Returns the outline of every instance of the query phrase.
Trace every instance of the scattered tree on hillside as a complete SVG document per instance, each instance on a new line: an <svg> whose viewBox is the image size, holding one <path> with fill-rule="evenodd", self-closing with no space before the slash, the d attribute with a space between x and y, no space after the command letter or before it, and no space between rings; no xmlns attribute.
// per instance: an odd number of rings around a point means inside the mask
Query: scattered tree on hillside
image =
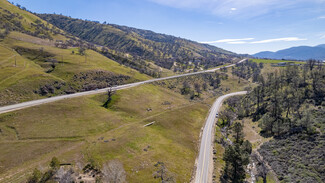
<svg viewBox="0 0 325 183"><path fill-rule="evenodd" d="M248 79L252 78L253 82L257 82L260 75L261 70L263 67L263 63L259 64L250 60L251 61L246 61L241 63L237 63L234 68L233 66L232 69L232 74L238 76L240 82L240 78L247 79Z"/></svg>
<svg viewBox="0 0 325 183"><path fill-rule="evenodd" d="M113 87L110 87L107 92L107 100L103 105L103 107L108 108L109 105L112 100L112 96L116 93L115 92L112 88Z"/></svg>
<svg viewBox="0 0 325 183"><path fill-rule="evenodd" d="M241 124L237 122L237 123L234 124L233 128L234 134L233 136L235 140L234 143L242 144L243 142L244 137L243 128Z"/></svg>
<svg viewBox="0 0 325 183"><path fill-rule="evenodd" d="M174 177L171 174L168 170L163 162L158 162L154 165L156 168L156 170L154 174L154 178L156 179L160 179L161 181L161 183L174 183L175 181Z"/></svg>
<svg viewBox="0 0 325 183"><path fill-rule="evenodd" d="M55 157L53 157L50 163L50 166L51 168L56 170L57 169L60 167L60 163L58 159Z"/></svg>
<svg viewBox="0 0 325 183"><path fill-rule="evenodd" d="M229 127L233 124L232 123L237 116L235 112L232 110L228 108L227 109L220 112L219 115L219 119L221 120L222 124L219 125Z"/></svg>
<svg viewBox="0 0 325 183"><path fill-rule="evenodd" d="M191 90L190 84L186 81L183 82L183 88L182 86L181 93L182 95L186 95L190 93L190 88Z"/></svg>
<svg viewBox="0 0 325 183"><path fill-rule="evenodd" d="M235 140L233 145L228 145L225 150L225 152L223 158L226 164L223 170L223 174L220 179L221 182L226 183L230 182L233 183L239 183L243 182L246 176L245 171L245 167L248 165L249 161L249 157L252 151L252 146L248 140L244 141L243 128L241 124L237 122L238 123L235 123L233 128L234 132L234 136Z"/></svg>
<svg viewBox="0 0 325 183"><path fill-rule="evenodd" d="M42 175L41 171L36 168L35 168L31 176L31 177L28 178L27 183L38 183L42 177Z"/></svg>
<svg viewBox="0 0 325 183"><path fill-rule="evenodd" d="M85 53L86 49L82 47L80 47L79 46L78 51L80 55L85 55Z"/></svg>
<svg viewBox="0 0 325 183"><path fill-rule="evenodd" d="M312 117L308 117L312 112L305 113L309 110L307 105L321 105L325 103L325 68L315 60L309 60L307 63L300 66L289 66L273 73L269 73L264 76L259 76L258 80L259 86L253 89L253 91L243 98L240 106L244 112L246 111L244 116L251 116L254 121L259 121L263 134L268 135L275 135L279 136L283 134L297 132L303 130L308 133L314 133L312 126L315 122Z"/></svg>
<svg viewBox="0 0 325 183"><path fill-rule="evenodd" d="M199 95L202 91L201 90L201 85L199 83L195 83L194 86L195 90Z"/></svg>

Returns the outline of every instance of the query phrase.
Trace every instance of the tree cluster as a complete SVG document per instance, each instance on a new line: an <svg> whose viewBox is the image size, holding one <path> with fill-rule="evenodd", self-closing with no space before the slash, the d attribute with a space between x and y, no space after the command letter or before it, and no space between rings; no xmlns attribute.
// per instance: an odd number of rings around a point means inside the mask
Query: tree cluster
<svg viewBox="0 0 325 183"><path fill-rule="evenodd" d="M249 162L249 158L252 151L252 146L250 142L246 140L245 142L244 139L243 128L241 124L242 123L236 122L233 126L233 135L234 141L233 145L229 145L226 147L223 159L225 161L225 165L222 173L223 173L220 179L221 182L226 183L230 182L233 183L239 183L243 182L246 176L245 169Z"/></svg>
<svg viewBox="0 0 325 183"><path fill-rule="evenodd" d="M289 66L279 72L271 73L264 77L260 77L258 81L260 85L254 89L251 93L244 98L246 104L250 105L245 109L249 109L242 116L252 116L254 120L259 120L264 133L270 135L279 135L287 133L294 133L304 131L308 133L314 133L316 129L312 126L315 123L314 118L311 114L314 110L312 106L324 105L325 97L325 69L321 62L318 62L314 60L310 60L302 66Z"/></svg>
<svg viewBox="0 0 325 183"><path fill-rule="evenodd" d="M325 98L325 70L322 63L314 60L310 60L301 66L294 65L283 68L281 70L258 77L257 81L259 85L253 89L250 93L240 99L227 103L230 109L235 109L238 118L250 117L254 121L258 121L259 125L262 129L261 134L267 136L274 136L274 139L263 144L258 151L268 163L276 173L280 181L287 182L324 182L324 158L321 158L324 150L324 140L325 118L324 114ZM259 172L261 177L266 181L266 169L262 166L263 170ZM231 152L235 153L233 149Z"/></svg>
<svg viewBox="0 0 325 183"><path fill-rule="evenodd" d="M154 166L155 166L154 178L157 179L158 179L162 182L160 183L172 183L176 182L174 176L170 173L172 172L169 172L166 166L163 162L158 161Z"/></svg>
<svg viewBox="0 0 325 183"><path fill-rule="evenodd" d="M199 76L191 76L192 80L184 78L177 79L177 82L170 86L169 85L169 89L176 88L176 85L182 85L179 89L181 94L184 95L190 95L190 99L199 98L204 91L208 91L211 88L216 89L220 87L221 83L221 81L226 79L229 77L225 74L221 74L217 72L210 74L203 74ZM178 83L181 81L183 83Z"/></svg>
<svg viewBox="0 0 325 183"><path fill-rule="evenodd" d="M120 161L116 160L111 160L105 163L101 166L98 166L92 161L85 166L79 170L75 167L65 168L63 167L67 164L61 164L59 160L54 156L49 164L48 171L42 172L36 168L35 168L33 172L28 179L26 183L37 183L56 182L63 183L84 182L92 181L98 183L105 183L109 182L122 183L126 182L126 173L124 169L123 165ZM79 173L88 176L88 180L83 180ZM71 166L70 164L67 165Z"/></svg>
<svg viewBox="0 0 325 183"><path fill-rule="evenodd" d="M56 180L60 182L64 181L65 182L71 182L73 181L72 174L74 173L73 170L64 171L63 169L60 169L60 164L59 160L55 157L53 157L49 165L49 170L48 170L43 173L39 170L35 168L31 176L28 178L27 183L44 183L49 181L52 180L52 181Z"/></svg>
<svg viewBox="0 0 325 183"><path fill-rule="evenodd" d="M244 79L248 80L248 79L252 78L253 82L257 82L260 76L261 70L263 67L263 63L257 64L257 63L250 60L241 63L237 63L235 67L232 67L232 74Z"/></svg>
<svg viewBox="0 0 325 183"><path fill-rule="evenodd" d="M121 64L131 68L137 70L141 73L143 73L153 77L157 78L161 77L161 71L159 70L150 68L150 63L148 63L144 60L139 57L131 57L131 58L123 56L127 54L125 54L118 52L113 52L108 50L107 48L103 47L100 52L100 53L109 58Z"/></svg>

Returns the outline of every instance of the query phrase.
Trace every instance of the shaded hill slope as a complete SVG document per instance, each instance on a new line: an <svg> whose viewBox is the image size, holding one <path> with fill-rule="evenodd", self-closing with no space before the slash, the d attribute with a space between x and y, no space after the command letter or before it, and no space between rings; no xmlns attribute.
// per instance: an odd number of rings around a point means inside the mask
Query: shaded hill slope
<svg viewBox="0 0 325 183"><path fill-rule="evenodd" d="M84 40L100 45L108 47L110 49L130 55L136 59L142 59L154 61L159 66L170 69L174 64L174 62L181 64L187 64L190 62L200 62L200 65L207 67L213 67L222 62L230 62L232 58L236 56L234 53L212 46L168 35L156 33L151 31L138 29L129 27L110 24L102 24L98 22L76 19L61 15L51 14L38 14L38 16L65 31Z"/></svg>

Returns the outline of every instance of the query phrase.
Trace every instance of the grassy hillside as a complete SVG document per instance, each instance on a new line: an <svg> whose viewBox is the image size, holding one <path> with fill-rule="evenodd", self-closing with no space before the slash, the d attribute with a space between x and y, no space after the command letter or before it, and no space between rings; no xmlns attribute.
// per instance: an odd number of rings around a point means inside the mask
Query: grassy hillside
<svg viewBox="0 0 325 183"><path fill-rule="evenodd" d="M134 70L121 65L94 51L90 50L85 51L86 55L80 55L77 48L62 49L46 45L31 43L37 38L16 32L12 32L6 37L4 41L0 42L1 56L1 78L0 89L1 105L29 100L42 97L76 92L105 87L118 84L148 79L149 77ZM28 37L28 42L15 39L18 37ZM72 54L73 51L77 54Z"/></svg>
<svg viewBox="0 0 325 183"><path fill-rule="evenodd" d="M13 5L7 1L5 0L0 0L0 29L1 31L0 38L4 36L10 32L11 31L17 31L41 38L53 40L57 34L59 34L64 31L62 31L41 19L33 14L26 11Z"/></svg>
<svg viewBox="0 0 325 183"><path fill-rule="evenodd" d="M187 40L163 34L155 33L151 31L138 29L111 24L102 24L98 22L88 21L71 18L66 16L51 14L38 14L38 16L73 35L80 38L96 44L108 47L110 49L132 56L135 61L140 60L149 60L154 61L155 64L168 69L183 70L190 68L190 65L195 63L197 68L204 67L214 67L230 61L237 55L230 52L216 47ZM175 61L177 65L174 64Z"/></svg>
<svg viewBox="0 0 325 183"><path fill-rule="evenodd" d="M192 99L186 95L182 95L179 89L169 89L160 83L146 85L119 91L113 97L108 109L101 106L107 99L105 95L97 95L71 99L34 107L6 114L0 115L0 127L1 131L0 138L0 148L7 151L0 151L0 162L6 166L0 167L0 182L19 182L25 179L35 167L45 171L48 163L53 156L57 156L62 163L72 163L73 169L79 166L83 167L90 162L101 168L103 164L111 160L117 160L123 164L128 182L160 182L152 176L158 169L154 166L158 161L163 162L168 170L168 176L172 176L177 182L188 182L191 178L197 151L200 130L203 125L211 104L221 93L241 90L249 84L243 81L237 86L237 79L230 75L228 80L223 80L218 88L208 86L207 90L202 92L201 97ZM192 76L186 79L190 83L205 80L204 77ZM182 81L175 79L167 83L181 86ZM30 156L20 156L22 149ZM151 126L143 127L150 122L156 122ZM8 175L8 179L1 179Z"/></svg>
<svg viewBox="0 0 325 183"><path fill-rule="evenodd" d="M99 88L142 80L148 79L149 77L134 70L121 65L114 61L93 50L84 49L81 54L79 48L74 46L66 47L58 46L58 40L62 41L72 39L76 41L81 41L82 44L89 44L67 34L36 16L11 4L5 0L1 0L0 3L0 28L4 28L0 43L0 106L51 96L71 93Z"/></svg>
<svg viewBox="0 0 325 183"><path fill-rule="evenodd" d="M122 162L127 173L129 182L155 181L152 175L155 169L154 164L159 161L165 162L168 169L176 175L180 183L190 179L196 152L196 144L200 130L209 107L199 103L191 103L180 96L165 89L149 86L143 86L117 93L115 104L108 110L101 106L105 100L106 96L95 96L69 100L41 106L1 116L2 126L2 132L1 139L5 139L5 143L0 143L1 149L6 147L10 144L19 144L20 148L12 148L2 152L0 161L4 163L6 168L2 167L0 178L10 174L7 170L16 170L24 169L24 173L30 171L26 167L33 166L35 162L42 162L42 157L58 156L64 162L73 163L80 162L84 164L91 160L101 164L111 159L118 159ZM64 152L68 148L67 144L76 147L70 153L61 155L55 151L56 144L61 145L57 151ZM26 152L32 152L41 149L38 153L32 153L19 159L15 158L21 148ZM144 128L143 125L156 120L156 124L151 127ZM171 101L170 106L162 105L162 101ZM84 145L74 146L83 141ZM152 112L146 111L150 107ZM50 143L52 148L47 148ZM148 147L148 151L143 151Z"/></svg>

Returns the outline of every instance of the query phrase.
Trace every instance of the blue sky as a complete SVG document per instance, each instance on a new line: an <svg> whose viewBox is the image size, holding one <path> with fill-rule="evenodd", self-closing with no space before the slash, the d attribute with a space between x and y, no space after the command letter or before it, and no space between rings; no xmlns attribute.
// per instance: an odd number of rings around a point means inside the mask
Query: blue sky
<svg viewBox="0 0 325 183"><path fill-rule="evenodd" d="M247 53L252 54L261 51L274 51L294 46L306 45L313 46L325 43L325 0L14 0L14 2L22 5L33 12L44 13L54 13L67 15L72 17L111 23L145 29L206 43L239 53Z"/></svg>

